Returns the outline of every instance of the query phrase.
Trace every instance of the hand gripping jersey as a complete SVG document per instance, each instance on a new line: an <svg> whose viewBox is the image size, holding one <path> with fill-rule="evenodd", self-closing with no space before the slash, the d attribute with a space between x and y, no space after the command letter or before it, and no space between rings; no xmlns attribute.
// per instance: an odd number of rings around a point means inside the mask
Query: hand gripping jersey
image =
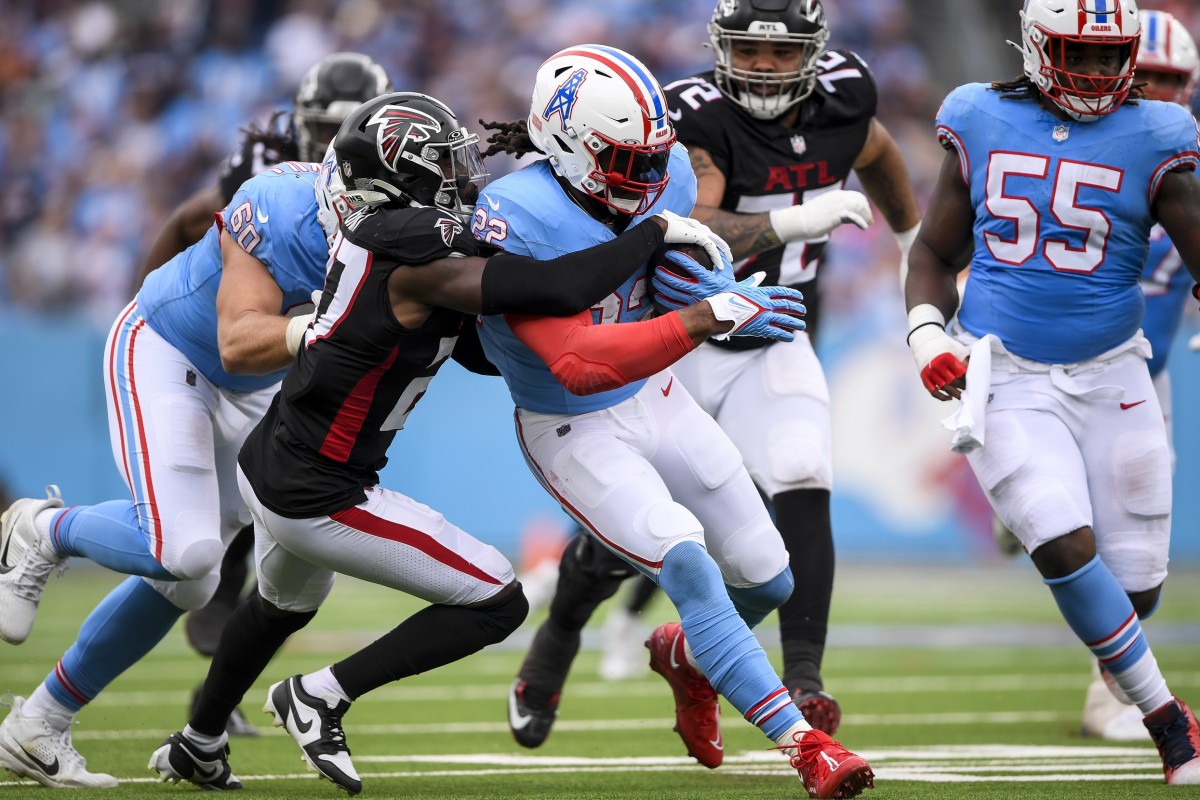
<svg viewBox="0 0 1200 800"><path fill-rule="evenodd" d="M547 260L615 239L614 232L577 206L558 183L547 160L541 160L488 185L478 199L471 231L480 241L511 253ZM577 414L613 406L636 393L645 381L636 381L619 388L584 396L574 395L562 386L542 360L514 336L502 315L484 316L481 337L488 359L502 372L516 406L541 413ZM592 311L594 324L629 322L641 319L650 309L646 271L640 269ZM668 164L669 182L656 204L644 215L632 218L631 227L657 211L668 210L687 217L695 204L695 178L685 149L677 144L672 150Z"/></svg>
<svg viewBox="0 0 1200 800"><path fill-rule="evenodd" d="M864 144L876 109L878 92L868 66L853 52L830 50L817 59L818 77L813 93L800 104L798 122L790 128L773 121L757 120L715 88L712 70L665 86L671 110L670 115L680 143L706 150L727 180L720 208L729 212L758 213L799 204L824 191L842 188ZM807 328L813 330L817 318L815 277L828 237L808 242L792 242L764 251L736 264L740 277L765 270L764 284L798 286L805 294ZM766 344L765 340L741 337L740 343Z"/></svg>
<svg viewBox="0 0 1200 800"><path fill-rule="evenodd" d="M288 518L306 518L334 513L365 501L363 487L378 484L378 471L387 463L386 450L444 361L451 355L463 324L473 324L469 315L436 308L419 327L405 329L393 316L387 278L397 269L411 269L451 255L477 255L477 244L458 217L436 208L388 208L353 216L333 239L330 268L314 327L263 420L248 436L238 460L262 504Z"/></svg>
<svg viewBox="0 0 1200 800"><path fill-rule="evenodd" d="M1141 285L1145 299L1145 316L1142 326L1144 334L1151 343L1153 355L1148 364L1152 378L1156 377L1165 367L1168 354L1181 322L1186 303L1191 296L1192 280L1179 255L1162 227L1157 225L1151 231L1149 252L1141 277Z"/></svg>
<svg viewBox="0 0 1200 800"><path fill-rule="evenodd" d="M263 263L284 293L280 313L310 301L311 292L323 285L328 247L318 219L314 185L320 165L304 162L285 162L271 168L242 185L222 214L222 223L245 251ZM201 240L149 275L137 296L138 311L153 329L186 356L214 385L238 391L252 391L268 387L280 381L284 370L264 375L231 375L222 368L217 341L216 299L221 273L220 226L213 226Z"/></svg>
<svg viewBox="0 0 1200 800"><path fill-rule="evenodd" d="M939 140L956 149L975 213L975 247L963 302L958 314L959 324L977 336L995 332L1012 353L1042 363L1074 363L1094 357L1133 337L1143 321L1143 297L1137 283L1147 256L1152 204L1163 176L1174 168L1194 169L1198 162L1196 129L1190 113L1178 105L1144 100L1126 104L1093 124L1062 121L1031 100L1006 99L982 83L959 87L946 98L936 120Z"/></svg>

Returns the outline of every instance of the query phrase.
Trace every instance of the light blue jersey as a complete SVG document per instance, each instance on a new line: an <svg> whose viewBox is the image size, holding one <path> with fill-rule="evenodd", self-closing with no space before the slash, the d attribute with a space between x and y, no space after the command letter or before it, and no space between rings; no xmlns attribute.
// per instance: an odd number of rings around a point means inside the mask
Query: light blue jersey
<svg viewBox="0 0 1200 800"><path fill-rule="evenodd" d="M559 185L547 160L540 160L487 186L477 202L473 230L477 238L512 253L547 260L613 240L614 232L578 207ZM481 338L488 359L502 372L516 406L539 413L578 414L610 407L637 393L644 380L612 390L585 396L574 395L564 388L541 359L515 337L502 315L484 317ZM594 324L628 322L642 319L650 308L646 272L640 269L592 311ZM664 209L688 217L696 201L696 182L685 147L677 144L672 150L668 165L669 183L647 216ZM645 216L635 217L629 225L637 225Z"/></svg>
<svg viewBox="0 0 1200 800"><path fill-rule="evenodd" d="M1143 324L1143 332L1151 343L1153 355L1148 364L1152 378L1157 376L1165 367L1168 354L1181 322L1186 303L1191 296L1193 281L1171 241L1161 226L1156 225L1151 232L1150 248L1141 279L1141 284L1145 299L1145 318Z"/></svg>
<svg viewBox="0 0 1200 800"><path fill-rule="evenodd" d="M949 94L937 116L938 136L956 148L975 212L975 248L958 321L976 337L995 332L1010 352L1042 363L1074 363L1097 356L1131 338L1143 322L1143 295L1137 283L1146 260L1152 219L1151 206L1165 173L1180 166L1195 168L1198 162L1196 126L1189 112L1176 104L1142 100L1091 123L1063 122L1032 100L1003 99L985 84L967 84Z"/></svg>
<svg viewBox="0 0 1200 800"><path fill-rule="evenodd" d="M301 162L284 162L268 169L243 184L223 213L224 225L248 253L263 262L284 293L280 314L291 308L311 301L311 292L323 286L328 249L326 239L317 218L318 205L313 188L320 165ZM286 370L260 375L231 375L222 368L217 339L216 297L222 268L219 229L214 225L201 240L149 275L137 297L138 311L152 329L178 349L216 386L237 391L257 391L279 382Z"/></svg>

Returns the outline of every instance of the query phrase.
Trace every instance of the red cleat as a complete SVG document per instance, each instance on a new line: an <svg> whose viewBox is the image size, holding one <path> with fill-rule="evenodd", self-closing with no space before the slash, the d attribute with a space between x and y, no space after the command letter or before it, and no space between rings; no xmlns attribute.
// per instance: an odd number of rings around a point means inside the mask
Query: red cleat
<svg viewBox="0 0 1200 800"><path fill-rule="evenodd" d="M811 797L823 800L854 798L865 789L873 788L874 773L865 759L847 750L838 742L822 732L814 729L795 735L795 753L790 757L791 765L798 771L801 781ZM792 747L784 746L776 749L791 751Z"/></svg>
<svg viewBox="0 0 1200 800"><path fill-rule="evenodd" d="M839 705L833 697L824 691L814 691L804 692L796 689L792 694L792 700L806 720L813 728L833 736L840 725L841 713Z"/></svg>
<svg viewBox="0 0 1200 800"><path fill-rule="evenodd" d="M1173 702L1145 717L1144 722L1162 757L1165 778L1168 785L1189 785L1200 784L1200 726L1194 713L1183 701L1176 698Z"/></svg>
<svg viewBox="0 0 1200 800"><path fill-rule="evenodd" d="M673 729L681 736L689 754L709 769L719 767L723 760L723 742L719 722L720 713L717 694L705 676L691 666L685 656L683 631L679 623L665 623L655 629L645 643L650 652L650 668L665 678L670 685L674 694L676 707L676 724Z"/></svg>

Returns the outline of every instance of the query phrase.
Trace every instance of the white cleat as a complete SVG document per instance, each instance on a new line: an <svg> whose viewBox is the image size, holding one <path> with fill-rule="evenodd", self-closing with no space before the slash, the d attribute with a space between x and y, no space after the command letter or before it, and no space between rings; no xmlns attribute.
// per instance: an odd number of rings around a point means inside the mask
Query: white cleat
<svg viewBox="0 0 1200 800"><path fill-rule="evenodd" d="M0 725L0 765L19 777L29 778L48 788L112 788L118 786L118 781L109 774L87 772L85 759L73 746L69 729L61 731L54 729L45 718L28 717L21 713L25 700L14 696L11 700L11 710Z"/></svg>
<svg viewBox="0 0 1200 800"><path fill-rule="evenodd" d="M1124 742L1137 741L1148 741L1151 737L1143 722L1142 712L1134 705L1122 703L1114 694L1102 675L1094 670L1092 680L1088 687L1080 733L1085 737Z"/></svg>
<svg viewBox="0 0 1200 800"><path fill-rule="evenodd" d="M645 652L644 642L649 634L639 616L631 613L624 608L617 608L610 612L605 621L602 631L602 654L598 669L599 674L603 679L613 681L627 680L639 677L649 672L649 667Z"/></svg>
<svg viewBox="0 0 1200 800"><path fill-rule="evenodd" d="M58 486L47 486L47 499L26 498L15 501L0 517L0 638L12 644L20 644L27 638L35 620L40 599L50 572L57 567L60 573L65 570L66 559L58 555L46 540L38 534L34 522L37 514L48 508L63 508Z"/></svg>
<svg viewBox="0 0 1200 800"><path fill-rule="evenodd" d="M304 762L320 775L352 795L362 791L362 782L352 762L340 720L351 704L332 695L313 696L304 690L299 674L271 686L262 710L274 716L274 726L284 728L301 748Z"/></svg>

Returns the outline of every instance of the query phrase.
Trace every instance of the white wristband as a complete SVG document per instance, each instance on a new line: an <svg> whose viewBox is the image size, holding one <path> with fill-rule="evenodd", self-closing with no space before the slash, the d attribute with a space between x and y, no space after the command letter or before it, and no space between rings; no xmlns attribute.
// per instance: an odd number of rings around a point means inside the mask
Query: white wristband
<svg viewBox="0 0 1200 800"><path fill-rule="evenodd" d="M292 356L296 355L303 341L304 336L311 321L311 315L307 314L303 314L289 319L285 332L285 343L288 351Z"/></svg>
<svg viewBox="0 0 1200 800"><path fill-rule="evenodd" d="M943 313L936 306L927 303L915 306L908 314L908 329L910 338L920 328L931 325L935 325L944 330L946 321Z"/></svg>

